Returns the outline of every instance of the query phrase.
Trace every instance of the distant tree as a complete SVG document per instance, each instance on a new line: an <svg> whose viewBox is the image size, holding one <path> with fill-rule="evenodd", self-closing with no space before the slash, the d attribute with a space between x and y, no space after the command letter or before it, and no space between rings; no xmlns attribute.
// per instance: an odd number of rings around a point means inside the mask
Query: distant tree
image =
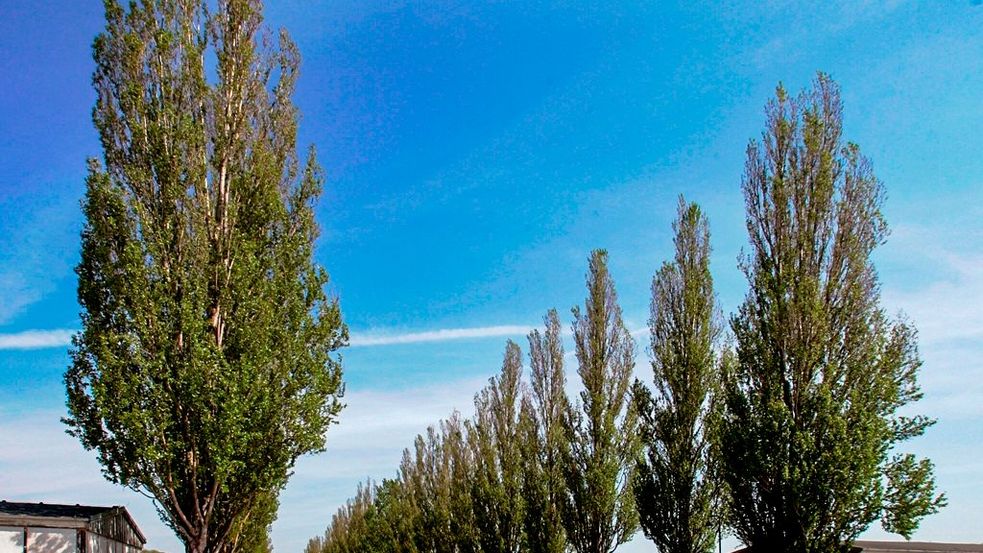
<svg viewBox="0 0 983 553"><path fill-rule="evenodd" d="M516 344L509 342L501 371L475 398L475 417L464 422L456 411L449 419L428 428L426 434L417 436L412 450L405 450L397 479L384 481L380 488L370 488L373 499L360 487L355 497L338 510L324 535L309 540L307 553L388 552L400 553L431 552L465 553L498 551L515 552L523 550L523 486L520 401L524 394L521 376L521 352Z"/></svg>
<svg viewBox="0 0 983 553"><path fill-rule="evenodd" d="M414 519L419 515L411 501L406 489L401 480L397 479L385 479L377 490L375 504L378 515L377 523L374 527L377 531L379 547L374 551L390 553L414 553L418 551L412 538L414 525Z"/></svg>
<svg viewBox="0 0 983 553"><path fill-rule="evenodd" d="M325 537L318 535L320 536L315 536L309 539L304 549L304 553L322 553L325 548Z"/></svg>
<svg viewBox="0 0 983 553"><path fill-rule="evenodd" d="M519 415L522 392L522 354L518 344L508 341L501 371L475 399L476 414L473 430L470 434L475 467L472 494L472 503L481 551L488 553L517 553L522 545L523 517L524 503L522 493L521 450L519 431Z"/></svg>
<svg viewBox="0 0 983 553"><path fill-rule="evenodd" d="M442 423L443 447L450 471L450 487L451 533L454 538L456 553L474 553L480 550L480 538L474 511L473 486L476 468L474 454L469 445L469 437L472 427L469 421L462 420L460 414L455 411L449 419Z"/></svg>
<svg viewBox="0 0 983 553"><path fill-rule="evenodd" d="M710 270L710 246L708 222L696 204L686 204L681 197L674 226L675 258L664 264L653 279L649 324L655 396L639 380L635 382L633 396L640 417L639 428L645 454L639 464L634 489L642 530L662 553L704 553L712 550L718 525L718 490L711 472L711 428L716 408L716 395L720 374L714 349L720 334L719 318Z"/></svg>
<svg viewBox="0 0 983 553"><path fill-rule="evenodd" d="M570 448L564 464L565 490L562 513L568 543L578 553L609 553L628 540L637 529L637 515L631 483L638 452L634 410L629 408L629 392L634 364L634 342L623 322L614 285L607 268L607 253L602 249L591 253L587 278L588 294L583 311L575 306L573 329L579 375L584 388L577 403L569 407L565 422Z"/></svg>
<svg viewBox="0 0 983 553"><path fill-rule="evenodd" d="M375 542L379 535L374 525L375 514L376 488L370 480L363 484L359 484L355 496L351 499L336 512L323 538L316 538L308 543L306 553L351 553L367 551L381 551Z"/></svg>
<svg viewBox="0 0 983 553"><path fill-rule="evenodd" d="M273 523L276 519L279 505L278 496L280 489L276 489L265 494L258 499L250 510L240 515L235 523L231 541L225 550L246 553L271 553L273 549L270 533Z"/></svg>
<svg viewBox="0 0 983 553"><path fill-rule="evenodd" d="M323 537L311 538L306 553L337 553L360 552L392 553L439 552L464 553L482 551L480 543L481 536L472 503L472 494L479 479L469 437L472 424L462 420L456 411L449 419L427 429L426 435L417 435L413 449L405 449L397 478L384 480L381 486L359 486L355 496L337 511Z"/></svg>
<svg viewBox="0 0 983 553"><path fill-rule="evenodd" d="M531 373L529 391L523 399L520 427L520 441L522 445L523 477L523 494L525 501L525 521L526 549L532 553L562 553L567 549L560 509L565 493L563 461L568 458L569 444L563 423L569 403L565 390L564 355L559 318L555 310L550 310L544 320L545 331L534 330L529 336Z"/></svg>
<svg viewBox="0 0 983 553"><path fill-rule="evenodd" d="M366 484L359 484L355 495L337 510L323 535L309 539L304 553L413 553L417 551L414 539L415 526L419 521L418 511L414 511L407 488L400 479L387 479L377 486L369 480Z"/></svg>
<svg viewBox="0 0 983 553"><path fill-rule="evenodd" d="M757 551L819 552L848 551L850 542L879 517L885 529L909 538L921 518L944 506L944 497L936 493L930 461L896 451L898 444L922 433L934 422L924 417L901 415L898 410L921 397L916 377L919 364L915 330L904 320L890 320L880 306L878 279L870 258L874 248L883 242L888 231L881 212L884 190L857 146L842 141L842 108L838 87L821 73L811 89L792 100L781 86L767 108L767 126L762 142L749 144L743 184L751 251L744 264L751 290L731 324L736 338L737 362L726 374L726 409L720 434L722 471L729 490L729 522L739 538Z"/></svg>
<svg viewBox="0 0 983 553"><path fill-rule="evenodd" d="M297 110L291 102L299 61L298 51L284 32L276 42L263 33L259 0L117 2L106 0L106 29L94 40L96 106L93 115L104 152L103 164L91 159L87 178L78 289L82 328L75 338L72 363L65 376L69 415L64 421L87 449L96 450L106 478L153 497L164 522L174 529L189 553L238 552L246 546L238 536L264 530L275 515L275 500L298 456L323 449L326 429L337 419L343 389L340 360L332 354L348 341L338 302L326 295L327 273L312 260L317 228L313 207L322 190L322 174L312 150L301 170L296 153Z"/></svg>
<svg viewBox="0 0 983 553"><path fill-rule="evenodd" d="M609 553L628 540L637 528L637 515L630 486L639 453L635 411L631 409L629 390L634 362L634 342L622 320L613 283L607 270L607 254L600 250L592 253L588 277L588 298L583 311L574 307L574 337L583 392L574 406L565 393L564 356L559 318L554 310L546 314L544 331L530 333L531 386L522 381L522 354L518 345L508 342L500 373L475 396L475 416L463 422L457 413L416 438L413 450L405 449L397 478L383 482L370 509L356 508L358 497L340 510L323 538L311 539L306 553L329 553L353 551L418 552L560 552ZM375 539L351 539L367 533Z"/></svg>
<svg viewBox="0 0 983 553"><path fill-rule="evenodd" d="M439 553L454 551L455 543L452 525L451 497L452 475L440 433L432 426L427 429L427 436L417 436L414 445L414 452L412 459L405 454L401 477L408 489L408 498L416 511L412 537L417 551Z"/></svg>

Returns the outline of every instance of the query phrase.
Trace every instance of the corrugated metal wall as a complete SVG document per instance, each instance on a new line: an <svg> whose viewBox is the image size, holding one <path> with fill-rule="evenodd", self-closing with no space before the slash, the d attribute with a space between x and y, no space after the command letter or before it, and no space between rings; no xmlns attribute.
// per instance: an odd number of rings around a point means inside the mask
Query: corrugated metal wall
<svg viewBox="0 0 983 553"><path fill-rule="evenodd" d="M24 529L16 527L4 527L0 526L0 553L23 553L24 549Z"/></svg>
<svg viewBox="0 0 983 553"><path fill-rule="evenodd" d="M27 553L76 553L77 537L77 529L37 528L29 527L27 534Z"/></svg>
<svg viewBox="0 0 983 553"><path fill-rule="evenodd" d="M132 546L140 546L141 542L138 536L120 509L113 509L104 513L98 515L92 518L89 525L90 530L98 534Z"/></svg>
<svg viewBox="0 0 983 553"><path fill-rule="evenodd" d="M0 553L79 553L78 534L80 530L76 529L70 529L31 527L27 527L27 548L24 547L25 527L0 527ZM85 553L140 553L141 549L85 530Z"/></svg>

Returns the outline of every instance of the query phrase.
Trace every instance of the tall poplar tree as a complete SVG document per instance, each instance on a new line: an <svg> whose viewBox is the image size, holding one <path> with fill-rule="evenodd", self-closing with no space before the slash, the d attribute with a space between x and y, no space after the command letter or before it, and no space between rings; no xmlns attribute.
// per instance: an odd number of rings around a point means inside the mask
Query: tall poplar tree
<svg viewBox="0 0 983 553"><path fill-rule="evenodd" d="M322 174L312 150L302 168L296 153L297 110L291 102L299 61L299 52L284 32L275 41L264 31L259 0L149 0L124 4L105 0L106 28L94 41L96 105L92 114L104 153L102 162L89 161L78 288L83 329L75 336L72 363L65 376L69 415L64 421L87 449L96 450L106 478L153 498L161 516L192 553L235 552L273 520L277 497L299 455L323 449L327 427L338 418L342 388L340 359L333 353L348 341L338 302L326 294L327 273L313 261L313 245L318 233L313 207L322 190Z"/></svg>
<svg viewBox="0 0 983 553"><path fill-rule="evenodd" d="M630 487L638 450L634 410L629 407L629 392L634 364L634 341L624 324L613 281L608 271L606 250L595 250L590 257L587 279L588 294L583 310L575 306L573 329L578 372L584 388L577 403L569 407L565 422L570 449L564 464L565 492L562 511L568 544L578 553L609 553L628 540L637 529L637 515Z"/></svg>
<svg viewBox="0 0 983 553"><path fill-rule="evenodd" d="M662 553L702 553L711 551L718 526L717 489L711 470L711 431L716 408L716 389L719 384L719 368L714 349L720 333L719 319L710 267L709 229L707 219L696 204L686 204L681 197L674 227L675 259L663 265L653 279L649 324L655 395L640 382L635 382L633 398L640 417L640 430L645 454L639 463L634 489L642 530Z"/></svg>
<svg viewBox="0 0 983 553"><path fill-rule="evenodd" d="M412 539L418 551L437 553L454 553L455 545L452 521L455 514L452 510L451 494L452 474L450 463L444 447L442 435L433 425L427 428L426 437L418 435L414 444L415 451L412 461L408 452L404 452L404 459L401 477L408 491L408 497L415 511Z"/></svg>
<svg viewBox="0 0 983 553"><path fill-rule="evenodd" d="M443 447L450 466L450 508L453 515L451 521L451 529L457 553L473 553L481 550L473 503L473 473L475 469L475 458L468 442L469 433L473 427L470 422L462 420L459 412L455 411L449 419L442 423L443 435Z"/></svg>
<svg viewBox="0 0 983 553"><path fill-rule="evenodd" d="M811 89L792 99L781 86L767 108L767 125L762 141L749 144L743 185L751 250L743 265L751 289L732 323L737 349L737 363L726 375L726 409L721 432L721 463L729 494L729 522L738 537L757 551L820 552L849 551L849 543L878 518L886 530L909 537L922 517L936 511L945 501L936 493L931 462L897 450L901 443L923 433L933 422L927 418L898 412L922 396L916 378L919 365L915 330L905 319L890 319L880 305L878 278L871 260L874 249L884 241L888 231L882 215L884 188L855 144L842 141L842 107L838 87L821 73Z"/></svg>
<svg viewBox="0 0 983 553"><path fill-rule="evenodd" d="M377 551L378 547L373 547L380 533L372 523L376 515L375 510L377 488L370 480L363 484L359 483L355 497L350 499L332 516L332 520L323 537L311 539L305 548L306 553L351 553L357 551Z"/></svg>
<svg viewBox="0 0 983 553"><path fill-rule="evenodd" d="M472 507L481 551L489 553L517 553L522 545L524 499L522 493L521 454L519 415L522 392L521 372L522 368L521 351L518 345L508 341L501 371L475 399L475 422L469 435L473 450L474 470L472 493Z"/></svg>
<svg viewBox="0 0 983 553"><path fill-rule="evenodd" d="M544 331L535 330L529 334L530 386L522 405L521 435L523 467L523 494L525 498L525 524L526 548L532 553L562 553L567 549L561 514L561 505L565 495L563 464L570 451L564 424L569 402L565 390L564 353L559 316L555 310L550 310L544 319Z"/></svg>

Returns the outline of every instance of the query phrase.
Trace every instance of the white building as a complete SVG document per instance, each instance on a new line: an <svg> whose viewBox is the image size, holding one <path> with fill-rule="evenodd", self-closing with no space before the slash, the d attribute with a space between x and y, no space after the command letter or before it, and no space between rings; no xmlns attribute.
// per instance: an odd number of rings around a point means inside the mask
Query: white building
<svg viewBox="0 0 983 553"><path fill-rule="evenodd" d="M36 503L23 503L0 501L0 553L139 553L146 541L144 536L125 508L120 506L106 507Z"/></svg>

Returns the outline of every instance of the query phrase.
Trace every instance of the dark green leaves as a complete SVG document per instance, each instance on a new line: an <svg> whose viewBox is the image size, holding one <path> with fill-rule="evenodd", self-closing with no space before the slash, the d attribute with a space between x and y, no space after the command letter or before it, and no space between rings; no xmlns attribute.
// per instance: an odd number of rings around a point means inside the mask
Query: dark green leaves
<svg viewBox="0 0 983 553"><path fill-rule="evenodd" d="M710 248L708 222L698 207L680 200L677 219L674 224L676 249L674 260L663 265L653 280L649 325L655 396L638 380L633 389L634 406L640 417L639 427L644 454L639 463L634 489L642 529L663 553L697 553L711 550L719 525L719 488L713 474L712 428L718 411L717 389L719 385L720 371L715 350L720 331L709 261Z"/></svg>
<svg viewBox="0 0 983 553"><path fill-rule="evenodd" d="M884 190L856 145L841 141L842 111L838 88L826 75L820 75L810 90L791 100L781 88L767 109L768 123L761 143L750 143L743 185L751 250L744 267L752 289L731 324L736 339L737 363L726 374L726 408L720 435L722 473L729 490L729 522L740 539L757 549L807 552L841 550L879 517L889 529L909 536L920 518L935 511L944 500L935 494L930 464L905 456L893 461L892 452L904 440L921 434L930 423L927 418L902 416L896 411L921 397L915 378L919 362L914 332L904 321L890 322L879 305L879 284L870 256L888 232L881 214Z"/></svg>
<svg viewBox="0 0 983 553"><path fill-rule="evenodd" d="M623 322L613 282L607 268L607 253L601 249L591 253L587 278L588 295L583 309L574 307L573 333L579 374L584 387L578 403L570 406L565 422L569 449L564 465L566 496L560 507L568 541L577 553L607 553L628 540L637 531L637 515L630 487L638 446L635 428L636 414L628 405L634 358L634 341Z"/></svg>
<svg viewBox="0 0 983 553"><path fill-rule="evenodd" d="M94 42L96 105L92 115L104 149L103 166L90 161L78 289L83 328L74 341L73 362L66 374L70 431L97 452L107 478L154 496L164 518L192 552L235 551L264 534L276 511L276 498L298 456L323 449L325 432L341 410L341 364L334 352L348 342L337 299L327 296L328 274L313 261L313 244L318 232L313 207L321 192L322 175L312 151L302 173L297 172L296 110L290 102L299 56L284 34L278 51L261 45L261 6L256 0L224 0L215 4L167 1L123 5L106 1L106 28Z"/></svg>

